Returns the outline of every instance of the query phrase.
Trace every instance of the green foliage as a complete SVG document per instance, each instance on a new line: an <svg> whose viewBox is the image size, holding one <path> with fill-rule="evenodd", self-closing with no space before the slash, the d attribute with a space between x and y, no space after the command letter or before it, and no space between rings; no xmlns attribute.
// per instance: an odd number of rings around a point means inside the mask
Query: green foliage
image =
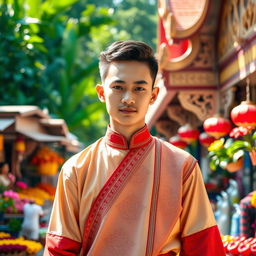
<svg viewBox="0 0 256 256"><path fill-rule="evenodd" d="M88 144L104 134L107 121L104 105L98 101L94 87L100 80L98 73L98 55L107 45L116 40L132 39L145 41L155 48L156 40L156 16L157 9L155 0L150 1L142 0L113 1L107 0L98 1L84 0L0 0L0 83L1 105L37 105L42 108L48 108L50 113L57 117L65 119L71 132L75 133L83 143Z"/></svg>
<svg viewBox="0 0 256 256"><path fill-rule="evenodd" d="M156 49L157 29L157 0L122 0L114 1L106 0L98 1L90 0L87 2L93 3L97 6L102 6L110 8L113 12L113 18L115 22L115 27L114 25L113 30L119 31L125 39L129 39L143 41L149 44L154 49Z"/></svg>
<svg viewBox="0 0 256 256"><path fill-rule="evenodd" d="M251 151L252 147L250 143L248 141L240 140L236 140L232 145L230 145L229 149L228 147L227 153L230 155L232 155L241 150Z"/></svg>
<svg viewBox="0 0 256 256"><path fill-rule="evenodd" d="M80 139L86 143L88 137L92 138L98 131L97 138L102 134L102 126L107 124L103 120L94 126L94 135L90 136L87 130L89 124L83 121L91 114L88 109L93 109L96 118L104 118L104 107L99 104L94 88L98 70L97 54L92 52L87 44L91 39L90 31L112 22L107 10L100 8L96 9L94 5L85 5L80 11L79 19L66 15L73 9L74 0L58 1L30 1L0 1L0 82L1 104L13 105L30 104L35 104L41 107L46 107L56 116L65 119L71 131L83 129Z"/></svg>
<svg viewBox="0 0 256 256"><path fill-rule="evenodd" d="M14 205L14 201L13 199L8 197L4 197L0 196L0 212L5 212L9 210L12 212L16 212L17 210Z"/></svg>
<svg viewBox="0 0 256 256"><path fill-rule="evenodd" d="M244 156L245 152L240 148L236 148L235 150L234 144L235 146L237 141L232 140L234 139L228 138L225 142L225 139L223 138L219 140L214 142L213 143L209 148L211 150L209 151L208 156L210 160L209 165L211 169L215 171L219 167L223 168L224 170L229 163L237 162L240 158Z"/></svg>
<svg viewBox="0 0 256 256"><path fill-rule="evenodd" d="M13 218L9 220L8 225L8 230L11 232L19 232L21 229L22 223L20 219Z"/></svg>

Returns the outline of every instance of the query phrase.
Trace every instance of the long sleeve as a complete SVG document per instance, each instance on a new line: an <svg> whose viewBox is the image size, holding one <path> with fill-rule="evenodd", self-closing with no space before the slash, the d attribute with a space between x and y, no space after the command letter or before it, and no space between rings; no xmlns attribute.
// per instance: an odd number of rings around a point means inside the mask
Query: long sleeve
<svg viewBox="0 0 256 256"><path fill-rule="evenodd" d="M201 173L200 169L197 164L194 169L185 183L183 187L183 200L182 204L183 208L181 215L180 221L181 229L181 251L180 256L217 256L225 256L225 254L219 231L215 221L211 206L206 192Z"/></svg>
<svg viewBox="0 0 256 256"><path fill-rule="evenodd" d="M79 205L78 192L74 168L72 162L71 158L68 162L66 162L59 176L58 184L52 211L48 231L46 237L46 244L44 254L44 256L56 256L65 255L74 256L79 254L81 246L81 236L79 226Z"/></svg>

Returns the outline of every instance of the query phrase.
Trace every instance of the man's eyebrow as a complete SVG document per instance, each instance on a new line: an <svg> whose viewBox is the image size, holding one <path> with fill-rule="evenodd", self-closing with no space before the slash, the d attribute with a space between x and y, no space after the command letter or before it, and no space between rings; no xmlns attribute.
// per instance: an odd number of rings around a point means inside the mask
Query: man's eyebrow
<svg viewBox="0 0 256 256"><path fill-rule="evenodd" d="M140 80L132 82L137 85L144 84L148 84L148 82L144 80ZM118 80L114 80L110 83L112 84L113 83L125 84L126 82L123 80L117 79Z"/></svg>
<svg viewBox="0 0 256 256"><path fill-rule="evenodd" d="M138 80L140 81L135 81L134 84L139 84L137 85L142 84L148 84L148 82L144 80Z"/></svg>
<svg viewBox="0 0 256 256"><path fill-rule="evenodd" d="M125 81L121 80L114 80L110 83L118 83L125 84Z"/></svg>

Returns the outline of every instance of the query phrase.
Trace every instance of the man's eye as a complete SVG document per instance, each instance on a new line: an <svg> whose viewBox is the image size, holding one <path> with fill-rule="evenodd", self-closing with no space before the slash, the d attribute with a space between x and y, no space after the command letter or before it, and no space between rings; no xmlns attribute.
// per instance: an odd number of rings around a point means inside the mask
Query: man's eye
<svg viewBox="0 0 256 256"><path fill-rule="evenodd" d="M118 85L116 85L111 88L118 90L122 90L122 87Z"/></svg>
<svg viewBox="0 0 256 256"><path fill-rule="evenodd" d="M135 91L144 91L146 89L142 87L137 87L136 86Z"/></svg>

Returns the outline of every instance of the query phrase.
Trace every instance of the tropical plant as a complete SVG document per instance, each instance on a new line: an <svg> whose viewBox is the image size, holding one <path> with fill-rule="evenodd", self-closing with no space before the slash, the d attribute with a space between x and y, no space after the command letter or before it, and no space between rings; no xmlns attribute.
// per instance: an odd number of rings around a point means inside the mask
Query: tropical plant
<svg viewBox="0 0 256 256"><path fill-rule="evenodd" d="M221 169L226 169L228 164L236 162L245 155L243 150L238 150L234 152L230 151L230 148L234 142L234 140L230 138L228 138L225 142L225 138L221 138L221 139L215 141L209 146L208 151L209 151L208 156L210 160L209 165L212 170L216 170L219 167L223 168Z"/></svg>
<svg viewBox="0 0 256 256"><path fill-rule="evenodd" d="M8 230L11 232L19 232L21 229L21 224L22 226L21 220L15 218L11 218L8 223Z"/></svg>
<svg viewBox="0 0 256 256"><path fill-rule="evenodd" d="M253 127L246 127L248 128L242 127L236 127L231 131L229 135L235 139L240 138L239 140L235 140L229 148L227 153L230 155L235 154L241 150L245 152L246 151L250 154L251 160L253 165L256 165L256 132Z"/></svg>
<svg viewBox="0 0 256 256"><path fill-rule="evenodd" d="M35 104L42 108L47 108L54 117L64 118L71 132L75 133L84 144L88 144L104 134L107 120L103 104L99 104L94 88L95 84L100 81L97 68L99 52L107 46L111 41L128 39L143 40L155 47L156 41L156 26L157 22L156 7L156 0L141 0L115 1L105 0L101 1L85 0L43 0L0 0L0 83L1 105Z"/></svg>

